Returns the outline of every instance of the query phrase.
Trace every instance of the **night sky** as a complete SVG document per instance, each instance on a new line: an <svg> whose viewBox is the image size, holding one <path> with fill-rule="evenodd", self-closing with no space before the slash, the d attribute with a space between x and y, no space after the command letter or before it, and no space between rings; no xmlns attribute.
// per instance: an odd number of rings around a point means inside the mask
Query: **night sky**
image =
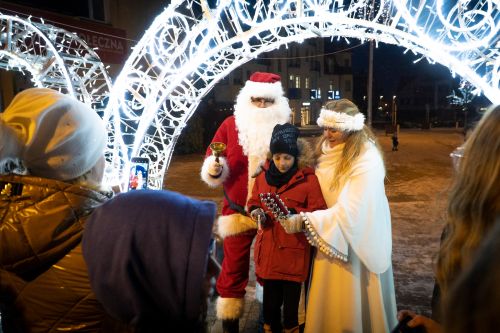
<svg viewBox="0 0 500 333"><path fill-rule="evenodd" d="M426 75L430 75L438 79L459 81L459 77L453 78L449 69L439 64L429 64L427 60L423 59L415 64L414 61L421 57L418 55L414 55L410 50L404 55L405 48L389 44L379 43L378 48L374 47L374 65L373 69L374 81L378 83L378 88L382 95L391 96L395 94L399 81L402 76ZM352 50L353 73L367 73L368 67L369 43L365 44Z"/></svg>

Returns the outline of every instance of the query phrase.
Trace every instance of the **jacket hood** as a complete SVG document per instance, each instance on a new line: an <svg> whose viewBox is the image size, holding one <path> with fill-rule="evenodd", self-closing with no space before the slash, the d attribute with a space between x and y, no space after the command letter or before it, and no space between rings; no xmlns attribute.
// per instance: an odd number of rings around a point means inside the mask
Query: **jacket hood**
<svg viewBox="0 0 500 333"><path fill-rule="evenodd" d="M139 326L161 320L169 325L178 324L182 327L189 323L194 324L199 320L202 295L202 285L206 270L211 233L217 206L212 202L195 200L174 192L141 190L121 194L95 210L87 222L83 240L83 252L88 268L91 285L98 299L109 313L116 318L128 324Z"/></svg>
<svg viewBox="0 0 500 333"><path fill-rule="evenodd" d="M314 167L315 160L314 153L313 149L311 145L307 140L303 138L299 138L297 141L298 148L299 152L298 159L298 165L299 169L307 167Z"/></svg>

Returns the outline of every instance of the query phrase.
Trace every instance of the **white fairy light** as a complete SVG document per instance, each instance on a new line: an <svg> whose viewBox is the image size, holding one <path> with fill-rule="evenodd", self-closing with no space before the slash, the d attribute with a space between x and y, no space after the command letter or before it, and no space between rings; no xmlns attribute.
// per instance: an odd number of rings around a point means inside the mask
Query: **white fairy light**
<svg viewBox="0 0 500 333"><path fill-rule="evenodd" d="M40 18L41 23L36 23L31 16L25 19L16 16L6 15L0 15L0 25L2 48L0 52L0 68L17 70L22 72L25 70L31 72L31 81L34 86L51 88L73 96L82 101L93 106L98 111L104 112L101 102L110 90L111 81L102 63L96 53L88 47L86 43L76 35L63 29L46 24ZM91 88L93 80L99 80L101 83L98 89ZM115 139L111 132L109 138L111 147ZM114 153L108 150L107 155L109 160ZM14 35L16 40L11 40Z"/></svg>
<svg viewBox="0 0 500 333"><path fill-rule="evenodd" d="M424 58L430 63L439 63L449 67L451 71L465 78L493 102L500 103L500 94L498 84L498 66L485 66L487 62L499 63L499 51L489 46L494 42L492 36L498 35L500 25L498 4L489 0L477 1L474 7L464 11L453 5L445 14L442 10L442 0L430 1L419 1L418 6L413 6L414 1L402 0L381 0L376 8L371 8L372 0L351 1L348 5L334 0L328 1L304 0L300 2L292 1L268 2L257 0L250 5L246 0L220 0L212 10L206 0L175 0L157 18L136 47L119 76L111 94L107 111L112 117L130 125L130 120L137 120L138 110L141 116L135 128L136 134L132 142L126 144L124 163L119 171L122 186L126 183L128 161L133 155L150 156L152 161L151 167L157 177L150 177L150 188L162 188L163 176L169 164L174 146L181 131L201 100L215 84L219 80L244 63L266 51L314 36L355 38L399 45L418 56L417 62ZM125 97L135 95L138 84L143 87L143 100L135 98L133 104L118 102ZM204 8L203 12L193 18L193 8ZM159 31L171 38L159 40ZM480 22L473 22L469 19L473 13ZM154 157L151 150L153 146L157 148ZM487 30L476 29L482 24ZM138 77L144 77L144 81L138 83ZM230 23L226 25L219 24L225 20ZM273 31L281 31L278 37Z"/></svg>
<svg viewBox="0 0 500 333"><path fill-rule="evenodd" d="M182 130L202 99L216 83L236 68L263 52L316 36L359 39L398 45L417 56L416 63L425 57L429 63L439 63L449 68L452 74L463 78L494 103L500 104L500 51L496 45L500 27L500 6L497 0L476 0L468 9L461 0L452 5L443 6L444 0L378 0L376 8L372 7L372 0L341 1L337 0L268 1L218 0L212 10L206 0L172 0L170 5L157 17L141 39L132 49L132 53L112 87L104 114L110 138L107 156L106 178L108 182L120 184L125 190L130 159L135 155L148 156L151 161L151 174L148 187L159 189L163 187L163 176L169 165L175 144ZM89 85L88 96L95 98L94 105L102 105L102 100L87 81L95 75L84 76L73 69L65 72L66 63L59 56L50 73L58 72L85 77L74 81ZM73 34L62 34L61 41L68 40L67 44L51 37L50 43L55 44L51 52L58 57L57 47L61 47L60 52L72 48ZM82 45L72 50L82 50L80 61L93 50ZM86 91L86 85L76 90ZM315 28L313 32L303 27ZM1 24L3 32L6 24ZM55 32L54 27L47 31ZM5 63L0 56L0 63Z"/></svg>

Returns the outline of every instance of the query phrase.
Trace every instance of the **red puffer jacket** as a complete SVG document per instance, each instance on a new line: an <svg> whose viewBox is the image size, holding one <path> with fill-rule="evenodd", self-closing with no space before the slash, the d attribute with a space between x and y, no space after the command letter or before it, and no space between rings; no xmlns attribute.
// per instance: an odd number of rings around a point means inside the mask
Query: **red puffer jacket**
<svg viewBox="0 0 500 333"><path fill-rule="evenodd" d="M273 215L260 201L259 193L277 193L288 208L293 209L298 213L328 208L323 198L320 186L312 168L308 167L301 169L292 177L288 183L279 188L268 185L263 171L256 179L251 198L247 201L250 208L260 207L266 211L266 222L264 227L258 232L254 247L255 271L258 279L270 279L303 282L307 278L310 259L310 246L304 233L287 234L283 228Z"/></svg>

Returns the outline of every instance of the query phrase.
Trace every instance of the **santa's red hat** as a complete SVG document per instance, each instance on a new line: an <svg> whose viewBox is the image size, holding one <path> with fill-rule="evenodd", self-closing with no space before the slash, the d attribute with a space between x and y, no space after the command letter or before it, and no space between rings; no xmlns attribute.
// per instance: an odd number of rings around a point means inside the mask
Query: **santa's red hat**
<svg viewBox="0 0 500 333"><path fill-rule="evenodd" d="M281 79L280 75L272 73L264 72L254 72L250 77L243 88L241 89L240 94L250 97L258 97L271 98L276 100L284 95L283 88L281 83Z"/></svg>

